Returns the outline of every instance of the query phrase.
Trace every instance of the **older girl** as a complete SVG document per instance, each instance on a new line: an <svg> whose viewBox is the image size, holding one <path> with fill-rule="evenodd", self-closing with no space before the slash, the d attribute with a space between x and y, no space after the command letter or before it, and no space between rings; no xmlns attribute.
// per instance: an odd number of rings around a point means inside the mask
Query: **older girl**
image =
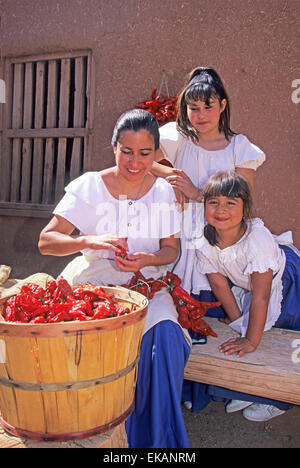
<svg viewBox="0 0 300 468"><path fill-rule="evenodd" d="M200 291L209 290L209 286L205 275L200 274L199 270L195 268L196 260L192 239L203 234L204 221L202 200L204 187L210 176L221 170L232 170L244 176L253 188L254 184L255 172L265 159L263 151L249 141L245 135L234 133L230 126L230 107L229 98L222 81L217 72L212 67L197 67L190 74L187 82L179 96L177 122L168 123L160 128L160 149L157 153L157 160L167 158L172 162L174 168L168 168L158 164L154 165L155 174L165 177L173 186L177 194L186 201L184 213L181 240L181 254L174 270L182 279L184 288L188 291L198 295Z"/></svg>

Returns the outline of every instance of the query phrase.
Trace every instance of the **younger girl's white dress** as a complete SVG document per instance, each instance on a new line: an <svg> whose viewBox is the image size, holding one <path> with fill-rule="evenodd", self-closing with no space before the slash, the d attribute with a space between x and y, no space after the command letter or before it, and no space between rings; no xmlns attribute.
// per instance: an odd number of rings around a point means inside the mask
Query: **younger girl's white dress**
<svg viewBox="0 0 300 468"><path fill-rule="evenodd" d="M246 232L238 242L224 249L210 245L205 237L199 238L197 254L197 268L201 274L219 273L228 278L234 285L232 291L242 313L241 317L234 321L229 325L245 337L247 331L252 293L251 292L251 273L256 272L263 273L273 269L273 280L264 331L268 330L275 325L282 313L283 295L286 302L288 295L293 292L287 287L283 290L284 276L288 273L290 279L297 279L294 283L299 294L299 273L297 263L287 265L287 252L283 248L279 248L279 244L287 246L292 249L297 262L298 251L292 244L292 236L290 230L280 236L275 236L264 226L262 219L256 218L246 223L248 224ZM289 310L288 314L294 314L296 328L299 321L300 309L299 304L294 311Z"/></svg>
<svg viewBox="0 0 300 468"><path fill-rule="evenodd" d="M197 188L203 189L208 179L218 171L227 171L234 170L238 167L243 168L247 168L256 170L265 160L265 154L256 146L250 142L246 136L239 134L232 137L226 148L219 150L209 151L193 143L191 139L183 136L179 133L176 127L176 122L172 122L160 127L160 145L166 159L170 161L174 167L181 169L185 172ZM197 268L195 268L196 262L194 239L203 236L204 218L204 212L203 203L190 201L183 212L181 236L181 252L180 257L175 266L174 271L182 280L182 285L188 292L192 291L193 293L198 294L200 290L208 290L211 289L205 276L201 274Z"/></svg>

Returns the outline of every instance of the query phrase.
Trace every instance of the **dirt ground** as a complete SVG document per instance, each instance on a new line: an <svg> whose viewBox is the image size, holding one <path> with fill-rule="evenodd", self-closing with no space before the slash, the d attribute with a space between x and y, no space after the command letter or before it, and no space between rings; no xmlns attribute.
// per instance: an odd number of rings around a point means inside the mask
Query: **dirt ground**
<svg viewBox="0 0 300 468"><path fill-rule="evenodd" d="M295 406L284 414L273 419L267 422L251 422L245 419L240 411L230 414L225 413L225 403L212 401L205 409L198 413L194 413L182 408L191 448L300 448L300 406Z"/></svg>

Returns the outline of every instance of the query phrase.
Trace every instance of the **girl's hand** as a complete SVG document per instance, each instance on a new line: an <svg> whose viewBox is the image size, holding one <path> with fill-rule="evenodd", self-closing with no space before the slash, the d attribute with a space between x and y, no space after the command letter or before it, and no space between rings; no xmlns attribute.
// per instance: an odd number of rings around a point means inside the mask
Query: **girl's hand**
<svg viewBox="0 0 300 468"><path fill-rule="evenodd" d="M117 251L120 249L128 250L127 238L118 237L112 234L103 235L95 236L91 235L83 236L85 240L85 248L96 250L102 250L100 249Z"/></svg>
<svg viewBox="0 0 300 468"><path fill-rule="evenodd" d="M173 174L165 178L172 185L174 189L178 189L179 190L189 199L194 200L198 200L200 195L200 192L198 188L192 183L191 179L187 176L185 172L179 169L173 169Z"/></svg>
<svg viewBox="0 0 300 468"><path fill-rule="evenodd" d="M175 195L176 195L176 200L179 207L179 210L183 211L185 208L185 204L189 202L189 200L184 194L182 191L173 187Z"/></svg>
<svg viewBox="0 0 300 468"><path fill-rule="evenodd" d="M255 351L256 347L246 338L233 338L219 346L219 351L225 354L225 355L229 355L235 353L237 353L237 357L242 357L244 354L249 353Z"/></svg>
<svg viewBox="0 0 300 468"><path fill-rule="evenodd" d="M139 252L127 256L127 258L125 259L121 257L115 257L115 261L120 270L126 272L132 272L136 273L137 272L148 264L148 259L149 255L147 253Z"/></svg>

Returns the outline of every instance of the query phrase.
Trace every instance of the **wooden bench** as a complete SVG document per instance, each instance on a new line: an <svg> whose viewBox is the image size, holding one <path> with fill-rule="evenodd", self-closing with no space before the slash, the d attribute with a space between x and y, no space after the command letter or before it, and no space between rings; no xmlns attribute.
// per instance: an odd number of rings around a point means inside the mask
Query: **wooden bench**
<svg viewBox="0 0 300 468"><path fill-rule="evenodd" d="M255 352L247 354L240 358L235 355L225 355L218 350L218 346L233 337L239 336L230 327L213 318L203 317L218 335L218 338L208 337L207 344L193 346L184 374L185 379L219 386L247 393L300 405L300 332L274 328L264 333L261 343Z"/></svg>

